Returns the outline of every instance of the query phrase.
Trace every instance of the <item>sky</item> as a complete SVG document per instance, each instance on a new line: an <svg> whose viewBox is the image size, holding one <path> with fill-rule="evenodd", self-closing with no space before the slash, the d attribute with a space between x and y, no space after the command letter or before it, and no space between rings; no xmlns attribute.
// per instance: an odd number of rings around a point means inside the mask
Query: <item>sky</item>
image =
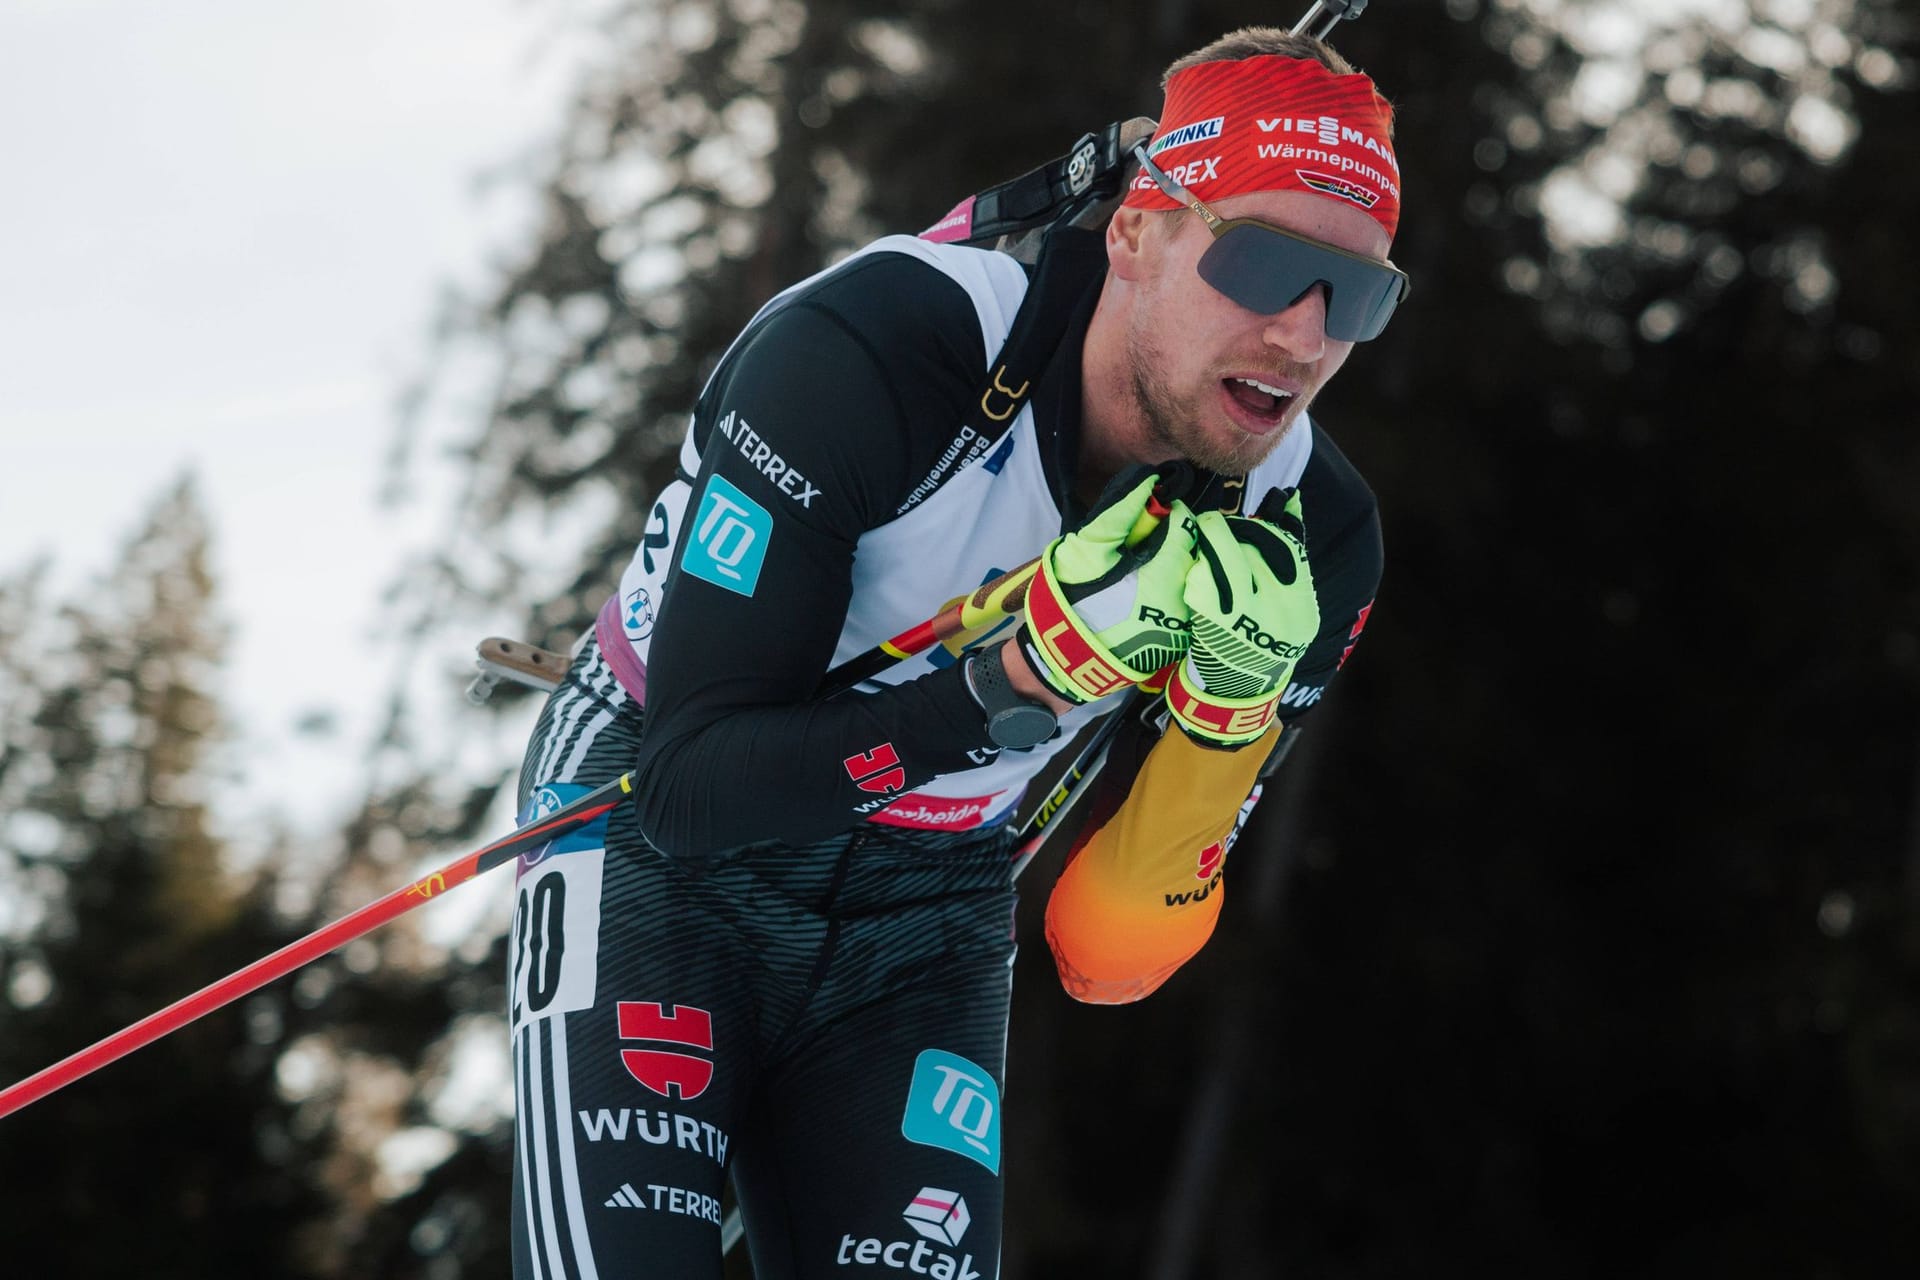
<svg viewBox="0 0 1920 1280"><path fill-rule="evenodd" d="M400 558L444 529L431 484L409 511L383 512L375 498L398 427L397 397L426 364L437 299L449 285L472 288L533 214L526 181L481 187L481 178L536 152L558 127L571 64L551 7L522 0L173 0L6 0L0 21L0 421L0 576L50 556L55 598L71 598L104 571L164 486L191 468L213 521L220 606L233 629L222 699L237 728L235 786L216 803L228 824L269 812L311 827L344 808L366 776L353 762L370 735L385 673L356 652L373 637L379 598ZM292 732L313 711L331 711L338 728L322 738Z"/></svg>

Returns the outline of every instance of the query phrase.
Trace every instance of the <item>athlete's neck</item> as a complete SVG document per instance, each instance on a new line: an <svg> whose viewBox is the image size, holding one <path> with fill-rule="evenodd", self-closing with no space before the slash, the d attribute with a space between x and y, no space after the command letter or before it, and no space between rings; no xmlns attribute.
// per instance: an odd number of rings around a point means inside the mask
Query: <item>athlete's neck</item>
<svg viewBox="0 0 1920 1280"><path fill-rule="evenodd" d="M1076 498L1090 507L1111 478L1135 463L1152 460L1136 456L1146 435L1144 416L1134 394L1130 372L1126 367L1125 321L1116 297L1113 277L1109 274L1088 325L1082 348L1081 371L1082 422L1073 484Z"/></svg>

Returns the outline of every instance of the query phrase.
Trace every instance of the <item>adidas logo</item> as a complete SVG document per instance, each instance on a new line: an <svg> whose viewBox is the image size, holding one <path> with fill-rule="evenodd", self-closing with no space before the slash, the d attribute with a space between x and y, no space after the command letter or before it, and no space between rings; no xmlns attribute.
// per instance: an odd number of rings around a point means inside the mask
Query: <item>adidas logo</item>
<svg viewBox="0 0 1920 1280"><path fill-rule="evenodd" d="M623 1184L612 1197L605 1201L605 1207L614 1208L630 1208L643 1209L647 1207L643 1200L630 1184Z"/></svg>
<svg viewBox="0 0 1920 1280"><path fill-rule="evenodd" d="M604 1207L650 1210L695 1217L719 1227L723 1224L720 1198L677 1187L655 1184L647 1185L652 1198L643 1197L630 1183L623 1183L613 1195L604 1202Z"/></svg>

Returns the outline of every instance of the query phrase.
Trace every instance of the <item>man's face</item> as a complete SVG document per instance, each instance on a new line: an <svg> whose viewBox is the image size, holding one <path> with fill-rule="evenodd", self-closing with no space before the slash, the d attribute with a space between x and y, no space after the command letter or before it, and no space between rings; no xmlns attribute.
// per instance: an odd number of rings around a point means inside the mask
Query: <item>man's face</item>
<svg viewBox="0 0 1920 1280"><path fill-rule="evenodd" d="M1177 455L1215 472L1242 475L1273 450L1310 401L1343 365L1354 344L1326 337L1324 288L1317 288L1287 310L1270 316L1250 311L1216 291L1197 275L1196 262L1213 240L1203 220L1189 210L1145 215L1162 223L1147 228L1127 331L1126 349L1136 402L1143 419L1138 461L1151 463ZM1384 259L1389 245L1385 230L1368 214L1328 198L1301 192L1248 193L1209 204L1224 219L1251 217L1371 258Z"/></svg>

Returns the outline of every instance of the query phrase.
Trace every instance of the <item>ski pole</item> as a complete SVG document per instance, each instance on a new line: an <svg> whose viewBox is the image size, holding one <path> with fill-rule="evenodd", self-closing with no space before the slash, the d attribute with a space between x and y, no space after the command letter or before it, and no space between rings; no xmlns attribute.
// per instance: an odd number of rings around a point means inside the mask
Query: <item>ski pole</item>
<svg viewBox="0 0 1920 1280"><path fill-rule="evenodd" d="M12 1113L329 952L527 850L590 823L625 801L632 791L632 774L625 774L580 797L543 818L367 905L30 1077L0 1091L0 1118Z"/></svg>
<svg viewBox="0 0 1920 1280"><path fill-rule="evenodd" d="M1023 609L1026 591L1040 564L1039 556L979 586L975 591L954 601L928 619L829 670L823 677L820 692L824 697L842 693L898 663L907 660L948 639L998 623ZM1170 506L1161 489L1157 487L1125 540L1130 548L1145 540L1170 512Z"/></svg>
<svg viewBox="0 0 1920 1280"><path fill-rule="evenodd" d="M1059 819L1072 809L1092 785L1105 763L1122 718L1130 712L1124 706L1106 715L1072 762L1056 779L1050 791L1016 833L1017 846L1013 858L1012 876L1016 880L1054 832Z"/></svg>

